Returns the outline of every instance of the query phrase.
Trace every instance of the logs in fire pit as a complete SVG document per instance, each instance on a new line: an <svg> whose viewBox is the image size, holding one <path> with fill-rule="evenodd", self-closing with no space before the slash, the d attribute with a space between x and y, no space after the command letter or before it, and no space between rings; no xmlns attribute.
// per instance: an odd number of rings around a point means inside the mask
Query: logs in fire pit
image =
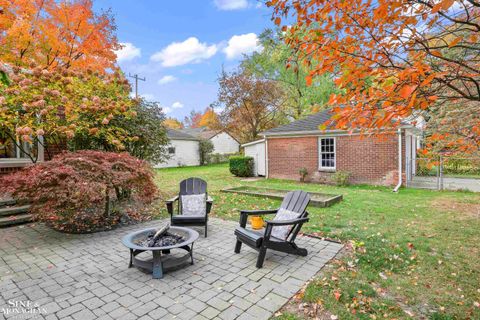
<svg viewBox="0 0 480 320"><path fill-rule="evenodd" d="M193 265L193 243L199 236L198 232L189 228L177 227L172 227L168 224L158 229L152 228L138 231L125 236L122 240L123 244L130 249L130 262L129 267L134 266L143 271L152 273L154 279L163 278L164 272L177 269L185 265L189 262ZM148 251L152 252L153 259L141 259L138 255ZM181 249L187 251L187 253L178 255L177 249Z"/></svg>

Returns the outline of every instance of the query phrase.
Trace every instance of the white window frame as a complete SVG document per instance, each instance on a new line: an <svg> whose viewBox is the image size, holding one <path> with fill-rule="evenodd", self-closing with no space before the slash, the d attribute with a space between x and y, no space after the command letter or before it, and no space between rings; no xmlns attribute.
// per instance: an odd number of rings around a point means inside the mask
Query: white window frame
<svg viewBox="0 0 480 320"><path fill-rule="evenodd" d="M15 146L16 150L16 157L14 158L0 158L0 168L21 167L27 166L28 165L32 163L31 159L27 157L25 158L20 157L21 153L21 149L17 146ZM43 162L44 160L44 156L43 137L39 137L39 142L37 146L37 150L38 154L37 162Z"/></svg>
<svg viewBox="0 0 480 320"><path fill-rule="evenodd" d="M322 136L318 138L318 165L319 171L336 171L337 150L336 143L336 137L332 136ZM321 145L322 139L333 139L333 143L334 151L333 150L334 158L334 166L332 167L326 167L322 166L322 154Z"/></svg>

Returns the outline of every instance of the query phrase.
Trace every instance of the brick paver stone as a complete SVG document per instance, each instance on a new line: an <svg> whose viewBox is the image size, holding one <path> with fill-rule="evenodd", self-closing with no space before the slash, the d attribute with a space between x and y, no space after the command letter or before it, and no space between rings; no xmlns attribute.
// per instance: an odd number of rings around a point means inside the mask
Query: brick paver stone
<svg viewBox="0 0 480 320"><path fill-rule="evenodd" d="M257 253L244 245L240 254L234 254L235 238L233 232L238 223L212 218L209 223L209 238L200 237L194 244L195 264L166 274L163 279L157 280L135 268L128 268L129 252L121 243L121 238L131 231L161 225L162 221L154 221L116 229L112 231L81 235L69 235L56 232L41 224L33 224L3 229L0 244L0 310L6 306L9 299L30 300L41 304L48 313L35 319L87 320L92 319L140 319L144 320L157 319L268 319L280 308L341 249L343 245L303 236L298 236L297 245L308 248L308 257L299 257L268 251L264 267L260 269L255 268Z"/></svg>

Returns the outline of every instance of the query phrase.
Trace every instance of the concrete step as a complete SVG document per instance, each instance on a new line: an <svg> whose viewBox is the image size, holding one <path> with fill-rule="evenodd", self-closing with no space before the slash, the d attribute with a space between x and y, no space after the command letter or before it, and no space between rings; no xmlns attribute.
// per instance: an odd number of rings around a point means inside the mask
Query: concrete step
<svg viewBox="0 0 480 320"><path fill-rule="evenodd" d="M9 206L1 208L0 209L0 217L6 216L10 216L15 215L24 214L28 213L30 206L31 205L24 205L20 206Z"/></svg>
<svg viewBox="0 0 480 320"><path fill-rule="evenodd" d="M0 217L0 228L13 226L32 221L32 215L30 214L19 214L21 215L17 215Z"/></svg>

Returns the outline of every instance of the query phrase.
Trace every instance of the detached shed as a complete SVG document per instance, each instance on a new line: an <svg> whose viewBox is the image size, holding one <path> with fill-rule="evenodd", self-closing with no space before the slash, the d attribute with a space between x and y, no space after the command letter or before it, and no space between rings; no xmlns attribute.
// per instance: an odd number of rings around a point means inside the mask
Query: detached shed
<svg viewBox="0 0 480 320"><path fill-rule="evenodd" d="M167 136L169 140L168 150L168 154L169 158L165 162L157 164L153 167L158 168L174 167L189 166L196 166L200 165L199 146L200 141L198 138L178 130L168 129L167 132Z"/></svg>
<svg viewBox="0 0 480 320"><path fill-rule="evenodd" d="M241 145L244 149L245 156L250 156L254 158L254 176L266 176L266 144L264 139L263 139Z"/></svg>

